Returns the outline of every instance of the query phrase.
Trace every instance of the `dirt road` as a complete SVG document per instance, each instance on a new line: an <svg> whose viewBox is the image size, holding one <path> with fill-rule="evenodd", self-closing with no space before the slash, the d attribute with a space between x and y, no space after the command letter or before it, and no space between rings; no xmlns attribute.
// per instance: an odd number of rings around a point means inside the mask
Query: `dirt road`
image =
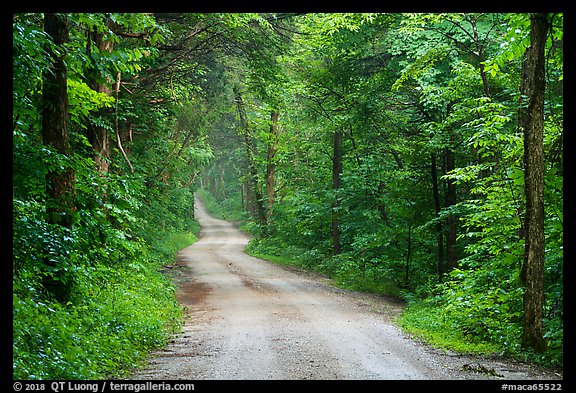
<svg viewBox="0 0 576 393"><path fill-rule="evenodd" d="M246 255L243 251L249 239L228 222L213 218L207 214L201 201L197 200L196 215L202 227L200 241L180 252L179 300L189 308L183 333L164 349L155 353L149 365L132 376L133 379L228 379L477 379L558 379L558 375L541 373L520 364L445 354L412 340L389 320L401 306L381 297L341 290L330 285L328 280L311 274L284 268Z"/></svg>

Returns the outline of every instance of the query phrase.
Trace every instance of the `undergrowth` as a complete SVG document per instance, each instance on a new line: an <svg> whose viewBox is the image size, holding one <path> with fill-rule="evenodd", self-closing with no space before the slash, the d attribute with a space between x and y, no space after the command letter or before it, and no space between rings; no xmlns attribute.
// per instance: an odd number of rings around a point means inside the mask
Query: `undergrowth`
<svg viewBox="0 0 576 393"><path fill-rule="evenodd" d="M82 211L74 227L70 229L48 224L42 220L42 209L38 203L15 200L14 209L13 332L13 378L25 380L42 379L62 380L83 379L106 379L125 375L143 362L152 349L164 346L182 326L183 311L175 296L175 285L161 272L162 267L173 262L177 251L195 242L199 227L198 223L183 216L182 224L161 222L141 208L136 216L133 209L114 209L118 221L122 220L125 225L111 224L99 215L99 211ZM44 288L42 277L59 277L69 294L67 301L54 299ZM47 255L58 262L52 270L43 263ZM154 208L157 217L166 217ZM159 226L166 227L163 231L155 230Z"/></svg>
<svg viewBox="0 0 576 393"><path fill-rule="evenodd" d="M489 317L481 310L469 307L455 308L453 303L440 296L433 296L418 300L408 294L408 305L397 322L404 330L419 339L435 347L464 354L473 354L508 358L531 363L545 367L563 367L563 339L552 335L557 329L553 321L545 320L545 327L548 346L548 350L542 354L521 347L519 339L522 333L522 326L518 318L505 318Z"/></svg>
<svg viewBox="0 0 576 393"><path fill-rule="evenodd" d="M164 345L171 334L180 329L181 309L174 297L174 287L164 276L154 269L147 268L141 261L125 267L112 269L100 266L85 270L86 279L77 290L78 301L64 305L57 302L39 300L31 290L15 284L13 300L14 316L14 340L13 379L104 379L125 372L140 363L151 349Z"/></svg>
<svg viewBox="0 0 576 393"><path fill-rule="evenodd" d="M34 285L33 271L21 271L13 280L13 379L104 379L125 374L145 360L149 351L165 345L172 335L180 330L182 321L182 310L174 295L175 287L160 271L161 265L173 260L175 252L197 240L193 232L181 233L171 233L157 241L165 240L163 248L148 252L147 257L142 256L127 263L109 266L103 264L87 265L77 268L73 299L65 305L44 297L38 287Z"/></svg>

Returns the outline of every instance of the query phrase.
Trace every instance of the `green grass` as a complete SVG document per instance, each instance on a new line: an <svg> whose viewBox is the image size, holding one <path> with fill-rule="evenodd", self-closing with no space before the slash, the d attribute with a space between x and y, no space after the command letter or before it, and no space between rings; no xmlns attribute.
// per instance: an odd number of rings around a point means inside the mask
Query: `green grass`
<svg viewBox="0 0 576 393"><path fill-rule="evenodd" d="M283 256L253 252L247 252L248 255L271 262L282 265L296 266L301 267L301 264L297 261L293 259Z"/></svg>
<svg viewBox="0 0 576 393"><path fill-rule="evenodd" d="M169 233L154 244L153 253L155 254L155 258L164 264L168 264L171 262L178 251L191 245L198 240L197 236L199 229L194 231L172 232Z"/></svg>
<svg viewBox="0 0 576 393"><path fill-rule="evenodd" d="M416 338L421 340L435 347L454 351L459 353L480 354L488 355L501 352L502 348L495 344L483 341L474 340L474 337L469 336L462 333L458 325L453 321L446 317L439 307L435 307L424 302L410 304L404 311L398 320L399 325L407 332L411 334Z"/></svg>

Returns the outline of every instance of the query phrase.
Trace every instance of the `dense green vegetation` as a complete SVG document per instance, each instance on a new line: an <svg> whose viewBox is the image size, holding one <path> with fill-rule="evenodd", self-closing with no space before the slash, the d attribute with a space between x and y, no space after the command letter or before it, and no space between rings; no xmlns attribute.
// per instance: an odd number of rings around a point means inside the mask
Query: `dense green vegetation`
<svg viewBox="0 0 576 393"><path fill-rule="evenodd" d="M193 242L198 228L193 216L193 194L197 190L209 206L228 220L242 220L255 237L248 247L249 253L323 272L345 288L402 296L409 306L400 322L406 329L439 345L464 351L504 354L556 366L563 362L563 14L544 14L83 14L13 14L13 276L14 378L36 379L106 378L136 366L150 349L162 345L181 324L181 312L170 280L161 273L161 267L173 262L176 251Z"/></svg>
<svg viewBox="0 0 576 393"><path fill-rule="evenodd" d="M144 69L162 61L157 51L137 38L121 38L123 30L150 31L150 41L158 39L156 22L152 16L90 14L58 15L69 26L69 41L57 47L43 28L43 16L39 14L13 15L13 122L13 377L20 379L88 379L105 378L125 372L143 360L150 349L163 345L182 324L182 309L174 296L175 287L160 271L161 267L173 263L176 252L195 241L199 226L193 219L193 192L188 184L210 153L210 148L196 141L194 149L185 150L184 134L188 130L193 103L180 106L150 106L149 100L170 96L159 86L146 93L136 94L136 81L145 74ZM43 87L53 62L52 53L64 53L66 58L69 121L66 128L68 148L64 153L48 143L43 131L43 106L53 104L44 100ZM109 94L94 87L121 73L126 88ZM99 153L89 139L95 126L102 127L114 142L103 145ZM68 171L74 172L73 185L59 196L54 194L58 177ZM115 44L113 51L86 50L99 40L98 33ZM70 215L70 225L49 217L51 211ZM180 161L164 161L181 148ZM129 160L125 160L117 147L122 143ZM95 164L104 157L108 168ZM112 34L112 19L119 34ZM69 202L69 212L61 207Z"/></svg>

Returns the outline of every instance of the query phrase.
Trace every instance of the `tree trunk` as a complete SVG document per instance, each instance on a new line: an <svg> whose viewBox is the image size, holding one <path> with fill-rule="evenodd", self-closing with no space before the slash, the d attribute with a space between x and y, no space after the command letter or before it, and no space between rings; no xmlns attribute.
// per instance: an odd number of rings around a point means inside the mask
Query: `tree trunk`
<svg viewBox="0 0 576 393"><path fill-rule="evenodd" d="M446 225L447 229L446 236L446 270L449 271L457 267L456 241L457 239L457 223L453 213L449 213L446 220ZM456 190L456 185L454 179L447 179L447 187L445 201L445 207L449 208L457 203ZM450 149L446 149L446 174L455 169L455 163L454 152Z"/></svg>
<svg viewBox="0 0 576 393"><path fill-rule="evenodd" d="M275 111L271 111L271 117L270 132L268 144L267 161L266 186L267 204L267 217L269 221L272 217L273 206L275 201L275 182L276 160L276 156L278 148L278 127L277 129L279 113Z"/></svg>
<svg viewBox="0 0 576 393"><path fill-rule="evenodd" d="M226 200L227 198L226 190L225 175L225 163L222 161L219 166L220 168L220 182L221 194L222 200Z"/></svg>
<svg viewBox="0 0 576 393"><path fill-rule="evenodd" d="M436 154L432 152L431 157L431 170L433 185L433 190L434 204L436 216L438 220L436 226L437 233L438 255L438 273L439 281L442 281L445 273L444 254L443 230L441 221L439 220L439 216L441 209L439 192L437 171Z"/></svg>
<svg viewBox="0 0 576 393"><path fill-rule="evenodd" d="M242 189L244 204L245 211L249 213L252 217L254 214L254 210L252 200L253 200L248 182L247 180L244 180L242 184Z"/></svg>
<svg viewBox="0 0 576 393"><path fill-rule="evenodd" d="M109 170L110 144L110 137L107 128L101 125L89 122L87 129L87 137L94 150L94 160L97 168L100 173L107 173ZM104 34L95 29L91 32L87 42L87 51L90 56L91 50L91 46L94 44L100 53L113 51L113 41L104 39ZM100 93L106 93L109 97L112 93L112 81L108 80L102 84L98 81L99 75L95 64L90 71L92 78L88 83L93 90ZM105 109L94 115L106 116L110 111ZM107 26L111 22L108 19L106 22Z"/></svg>
<svg viewBox="0 0 576 393"><path fill-rule="evenodd" d="M63 53L57 53L47 49L54 62L51 67L43 73L42 110L42 127L41 131L43 144L52 147L60 154L69 155L68 118L67 71ZM57 224L68 228L72 228L72 214L74 210L74 202L75 173L72 168L68 167L62 170L51 171L46 174L46 187L47 199L46 203L47 219L48 224ZM58 301L65 302L69 299L71 284L64 269L59 269L53 257L46 256L45 262L52 272L43 279L43 285ZM58 14L46 13L44 17L44 30L54 43L62 51L62 45L68 41L68 21L65 14Z"/></svg>
<svg viewBox="0 0 576 393"><path fill-rule="evenodd" d="M525 113L524 134L524 158L526 209L525 220L525 249L521 277L525 286L524 303L524 312L522 342L523 347L529 347L538 352L544 352L547 346L543 336L544 264L544 159L543 144L545 80L545 47L548 28L548 14L532 14L531 19L531 45L526 52L526 59L524 63L526 80L522 85L525 89L521 93L528 97L528 107Z"/></svg>
<svg viewBox="0 0 576 393"><path fill-rule="evenodd" d="M482 79L483 85L484 96L489 97L491 96L489 84L484 65L485 60L484 55L484 42L486 41L481 41L479 37L477 26L475 19L471 18L467 18L468 23L470 23L472 29L473 35L473 39L476 49L475 55L477 55L480 74Z"/></svg>
<svg viewBox="0 0 576 393"><path fill-rule="evenodd" d="M412 242L412 237L411 233L412 229L412 225L410 224L409 223L408 230L407 247L407 251L405 267L405 286L408 287L409 285L409 273L411 256Z"/></svg>
<svg viewBox="0 0 576 393"><path fill-rule="evenodd" d="M68 131L68 106L67 83L67 71L64 59L64 55L50 52L54 62L51 68L43 73L42 112L42 140L44 144L53 148L58 152L65 155L70 155ZM71 195L74 191L75 173L70 167L61 171L51 171L46 176L46 189L48 197L48 222L55 223L68 227L72 225L71 212L73 208ZM68 24L67 17L63 14L54 14L46 13L44 20L44 30L52 39L55 45L60 46L68 41Z"/></svg>
<svg viewBox="0 0 576 393"><path fill-rule="evenodd" d="M334 201L332 205L332 244L333 254L336 255L341 252L339 222L339 200L338 191L340 187L340 179L342 171L342 166L343 156L341 146L343 134L341 130L339 130L334 133L333 146L333 163L332 178L333 182L332 187L335 192Z"/></svg>
<svg viewBox="0 0 576 393"><path fill-rule="evenodd" d="M217 197L216 184L215 175L212 173L211 172L208 176L208 188L210 192L215 198Z"/></svg>
<svg viewBox="0 0 576 393"><path fill-rule="evenodd" d="M389 226L390 226L390 220L383 200L383 197L386 185L383 181L379 181L378 185L378 189L377 193L375 197L376 202L376 207L380 214L381 219Z"/></svg>
<svg viewBox="0 0 576 393"><path fill-rule="evenodd" d="M244 143L246 148L248 163L248 178L249 192L251 192L253 196L256 216L259 222L265 225L267 221L262 194L259 186L258 175L258 169L254 158L256 149L254 143L253 136L249 126L245 111L241 94L238 88L234 87L233 89L242 131L244 138Z"/></svg>

